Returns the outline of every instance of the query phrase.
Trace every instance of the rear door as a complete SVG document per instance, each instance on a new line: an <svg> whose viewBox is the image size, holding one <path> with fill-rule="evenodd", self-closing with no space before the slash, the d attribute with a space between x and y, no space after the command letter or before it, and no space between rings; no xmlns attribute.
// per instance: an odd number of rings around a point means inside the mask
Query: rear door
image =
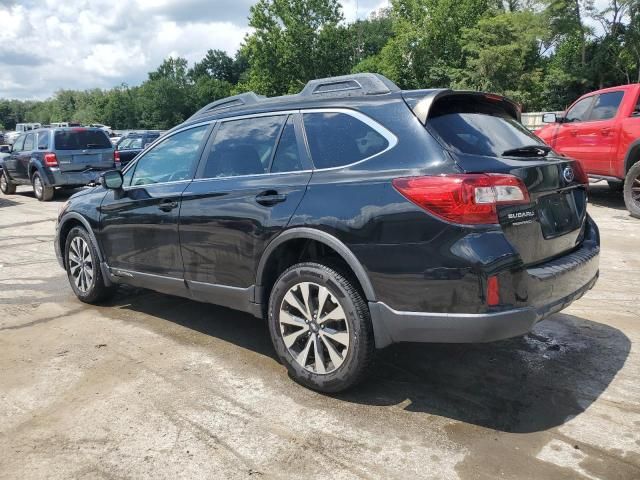
<svg viewBox="0 0 640 480"><path fill-rule="evenodd" d="M105 170L114 168L114 148L105 132L99 129L80 128L55 129L53 150L56 154L59 166L61 172L76 172L88 170Z"/></svg>
<svg viewBox="0 0 640 480"><path fill-rule="evenodd" d="M100 208L101 216L100 240L107 263L114 274L126 277L126 283L143 286L168 293L182 294L186 291L183 278L183 264L179 245L178 222L182 193L192 179L205 142L210 130L209 123L178 130L148 151L125 171L124 194L111 190L107 193Z"/></svg>
<svg viewBox="0 0 640 480"><path fill-rule="evenodd" d="M296 114L278 114L221 121L206 149L196 179L184 192L180 220L180 240L185 267L185 277L195 298L200 295L209 300L224 305L231 301L223 292L241 292L254 284L258 261L267 244L286 226L302 198L311 176L310 162L301 141L299 120Z"/></svg>
<svg viewBox="0 0 640 480"><path fill-rule="evenodd" d="M579 168L574 161L556 156L553 152L544 157L544 151L532 149L527 154L507 153L516 148L544 145L512 116L502 109L502 105L481 102L474 104L460 94L460 99L447 101L446 97L435 104L427 119L427 127L451 153L459 167L466 173L505 173L520 177L527 188L530 198L530 204L498 208L498 214L504 234L520 255L525 264L533 264L545 261L574 248L582 241L586 212L586 189Z"/></svg>

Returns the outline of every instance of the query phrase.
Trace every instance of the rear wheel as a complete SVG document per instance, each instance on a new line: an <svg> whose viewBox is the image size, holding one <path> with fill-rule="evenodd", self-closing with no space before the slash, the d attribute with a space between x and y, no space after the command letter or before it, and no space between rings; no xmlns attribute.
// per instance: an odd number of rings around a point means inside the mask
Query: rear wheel
<svg viewBox="0 0 640 480"><path fill-rule="evenodd" d="M324 392L337 392L347 389L363 379L374 356L375 351L372 327L368 307L354 281L336 270L317 263L300 263L286 270L278 279L271 293L269 305L269 327L274 347L279 357L288 369L290 376L299 383L312 389Z"/></svg>
<svg viewBox="0 0 640 480"><path fill-rule="evenodd" d="M106 286L99 263L99 258L95 247L87 231L80 227L75 227L68 234L65 245L65 265L70 285L78 298L85 303L98 303L111 297L115 292L116 286Z"/></svg>
<svg viewBox="0 0 640 480"><path fill-rule="evenodd" d="M54 187L48 186L45 184L40 174L36 170L32 177L32 182L34 193L36 197L39 201L49 201L53 199L54 193Z"/></svg>
<svg viewBox="0 0 640 480"><path fill-rule="evenodd" d="M633 217L640 218L640 162L636 162L629 170L626 177L624 187L624 199L626 207Z"/></svg>
<svg viewBox="0 0 640 480"><path fill-rule="evenodd" d="M14 194L16 190L16 186L8 177L5 171L3 169L0 175L0 190L4 194Z"/></svg>

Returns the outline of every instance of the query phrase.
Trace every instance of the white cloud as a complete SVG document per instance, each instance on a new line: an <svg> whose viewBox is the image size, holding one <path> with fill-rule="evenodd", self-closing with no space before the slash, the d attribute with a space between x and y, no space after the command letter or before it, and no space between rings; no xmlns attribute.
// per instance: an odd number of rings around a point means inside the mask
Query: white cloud
<svg viewBox="0 0 640 480"><path fill-rule="evenodd" d="M222 49L233 55L249 30L247 23L249 8L256 0L17 0L0 3L0 98L43 99L60 89L109 88L124 82L133 85L139 84L169 55L186 57L190 64L201 59L209 48ZM387 5L388 0L343 0L345 19L349 21L367 16L371 10Z"/></svg>

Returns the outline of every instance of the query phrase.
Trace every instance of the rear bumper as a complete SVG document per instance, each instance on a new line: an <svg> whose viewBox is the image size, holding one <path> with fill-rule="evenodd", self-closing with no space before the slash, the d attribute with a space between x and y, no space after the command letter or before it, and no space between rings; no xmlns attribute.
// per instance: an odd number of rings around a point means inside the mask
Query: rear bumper
<svg viewBox="0 0 640 480"><path fill-rule="evenodd" d="M56 187L67 186L80 186L87 185L93 182L95 182L100 175L110 169L98 170L92 170L76 172L63 172L56 168L51 168L46 174L48 185Z"/></svg>
<svg viewBox="0 0 640 480"><path fill-rule="evenodd" d="M596 226L591 222L581 248L569 254L541 265L522 270L520 280L526 283L527 305L482 313L432 313L395 310L382 302L369 302L377 348L382 348L392 343L406 342L450 343L474 343L489 342L518 336L528 333L536 323L565 308L581 297L596 284L599 274L599 237Z"/></svg>

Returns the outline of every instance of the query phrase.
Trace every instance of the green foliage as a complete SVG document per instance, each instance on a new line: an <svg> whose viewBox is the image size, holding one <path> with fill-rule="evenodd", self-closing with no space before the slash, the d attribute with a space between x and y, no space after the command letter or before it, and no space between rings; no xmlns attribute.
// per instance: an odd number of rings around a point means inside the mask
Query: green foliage
<svg viewBox="0 0 640 480"><path fill-rule="evenodd" d="M31 121L46 123L64 121L107 124L117 129L140 128L169 128L189 117L195 111L208 103L232 94L250 90L270 96L298 92L310 79L356 72L378 72L390 78L403 88L425 88L444 87L487 90L513 97L528 110L561 110L585 92L604 87L640 81L640 2L636 0L408 0L391 0L391 7L380 10L368 19L346 24L338 0L258 0L249 11L250 32L234 56L211 48L202 59L191 66L183 58L167 58L140 86L121 85L108 90L59 90L52 98L42 101L0 100L0 125L12 130L16 123Z"/></svg>

